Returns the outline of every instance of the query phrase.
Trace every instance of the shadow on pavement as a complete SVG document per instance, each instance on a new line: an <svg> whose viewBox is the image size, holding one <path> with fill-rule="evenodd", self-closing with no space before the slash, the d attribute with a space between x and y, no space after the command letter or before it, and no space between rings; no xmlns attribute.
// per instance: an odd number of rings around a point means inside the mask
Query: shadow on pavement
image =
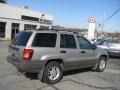
<svg viewBox="0 0 120 90"><path fill-rule="evenodd" d="M38 80L38 73L25 73L24 76L25 74L26 78L29 78L31 80Z"/></svg>
<svg viewBox="0 0 120 90"><path fill-rule="evenodd" d="M66 70L63 74L64 76L77 74L80 73L89 72L87 71L92 71L91 68L87 68L83 69L79 69L67 71Z"/></svg>
<svg viewBox="0 0 120 90"><path fill-rule="evenodd" d="M74 75L75 74L87 72L92 70L90 68L86 68L84 69L79 69L67 71L66 70L63 74L63 76ZM27 77L25 78L29 78L31 80L38 80L38 73L25 73L23 74Z"/></svg>
<svg viewBox="0 0 120 90"><path fill-rule="evenodd" d="M108 56L111 58L116 59L120 59L120 56Z"/></svg>

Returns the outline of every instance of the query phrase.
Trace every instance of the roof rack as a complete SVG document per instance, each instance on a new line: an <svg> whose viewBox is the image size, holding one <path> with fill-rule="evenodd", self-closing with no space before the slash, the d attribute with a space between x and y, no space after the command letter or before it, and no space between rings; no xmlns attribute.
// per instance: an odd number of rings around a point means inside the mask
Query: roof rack
<svg viewBox="0 0 120 90"><path fill-rule="evenodd" d="M79 34L80 31L78 30L73 31L72 29L66 29L68 30L63 29L65 30L61 29L36 29L39 30L49 30L60 31L67 32L71 32L77 34Z"/></svg>

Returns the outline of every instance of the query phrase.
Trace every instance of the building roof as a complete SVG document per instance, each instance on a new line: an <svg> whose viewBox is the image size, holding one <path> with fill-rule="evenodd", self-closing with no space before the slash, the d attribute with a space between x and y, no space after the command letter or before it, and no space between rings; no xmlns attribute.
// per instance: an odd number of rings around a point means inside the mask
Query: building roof
<svg viewBox="0 0 120 90"><path fill-rule="evenodd" d="M44 14L44 18L48 20L53 20L53 16L48 14L42 13L42 12L36 12L36 11L33 11L29 9L26 9L26 8L17 8L18 7L11 6L6 4L2 4L2 3L0 3L0 11L1 13L0 13L0 17L5 17L5 18L12 18L12 19L21 19L21 15L25 15L25 16L37 17L37 18L41 18L41 16ZM4 1L4 0L1 0L1 1ZM5 1L6 1L6 0Z"/></svg>

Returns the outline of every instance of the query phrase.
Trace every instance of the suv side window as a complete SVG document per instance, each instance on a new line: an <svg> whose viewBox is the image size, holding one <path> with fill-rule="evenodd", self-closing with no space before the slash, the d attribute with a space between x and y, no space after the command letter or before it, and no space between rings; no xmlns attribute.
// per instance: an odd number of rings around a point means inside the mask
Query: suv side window
<svg viewBox="0 0 120 90"><path fill-rule="evenodd" d="M72 35L65 34L61 34L60 47L61 48L70 48L74 49L77 48L74 36Z"/></svg>
<svg viewBox="0 0 120 90"><path fill-rule="evenodd" d="M33 41L32 46L39 47L55 47L56 43L56 40L57 34L47 33L37 33L35 36L34 40Z"/></svg>
<svg viewBox="0 0 120 90"><path fill-rule="evenodd" d="M92 49L92 45L91 44L88 40L83 37L78 36L77 38L78 38L79 45L81 49Z"/></svg>

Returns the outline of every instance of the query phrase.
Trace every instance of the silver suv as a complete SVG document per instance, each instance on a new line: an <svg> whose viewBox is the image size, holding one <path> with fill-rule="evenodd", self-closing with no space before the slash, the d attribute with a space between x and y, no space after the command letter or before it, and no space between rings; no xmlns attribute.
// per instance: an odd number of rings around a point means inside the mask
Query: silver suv
<svg viewBox="0 0 120 90"><path fill-rule="evenodd" d="M100 49L99 49L94 45L93 45L85 38L76 33L68 31L52 30L26 30L28 31L23 31L18 34L13 40L9 46L9 54L7 58L8 62L12 63L19 71L28 72L37 72L38 74L38 78L44 82L49 84L53 84L58 82L61 80L63 71L77 69L90 67L99 72L105 71L104 70L106 66L106 63L108 59L108 55L107 51Z"/></svg>

